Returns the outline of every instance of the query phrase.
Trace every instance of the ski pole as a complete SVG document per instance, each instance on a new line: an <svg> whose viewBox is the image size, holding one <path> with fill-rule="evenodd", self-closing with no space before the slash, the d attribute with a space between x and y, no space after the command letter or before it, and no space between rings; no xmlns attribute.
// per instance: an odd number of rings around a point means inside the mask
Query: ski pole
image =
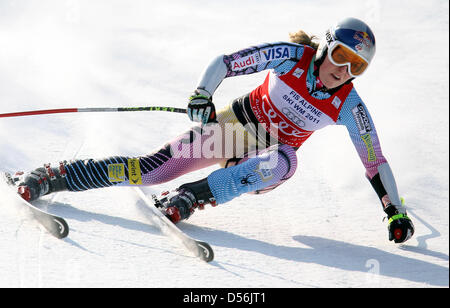
<svg viewBox="0 0 450 308"><path fill-rule="evenodd" d="M182 108L168 107L151 106L149 107L129 107L107 108L72 108L54 109L40 110L20 112L8 113L0 114L0 118L15 117L27 116L52 114L63 113L91 112L121 112L144 111L161 111L177 113L182 113L186 114L187 110Z"/></svg>

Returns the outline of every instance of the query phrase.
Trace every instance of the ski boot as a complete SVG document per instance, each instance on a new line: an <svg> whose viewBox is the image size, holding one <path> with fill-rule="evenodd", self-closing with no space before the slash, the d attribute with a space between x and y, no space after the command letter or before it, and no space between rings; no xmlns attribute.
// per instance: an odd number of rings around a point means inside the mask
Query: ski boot
<svg viewBox="0 0 450 308"><path fill-rule="evenodd" d="M55 192L67 190L66 177L65 163L61 161L59 168L52 168L49 164L45 164L44 167L37 169L27 174L20 172L16 173L12 178L14 185L16 185L18 189L18 194L24 199L29 202L33 201L45 195Z"/></svg>
<svg viewBox="0 0 450 308"><path fill-rule="evenodd" d="M205 179L192 183L184 184L173 192L163 192L160 199L155 199L155 205L161 209L168 219L172 221L175 224L182 220L188 219L194 212L196 208L203 210L206 204L210 204L213 206L217 205L208 185L206 177Z"/></svg>

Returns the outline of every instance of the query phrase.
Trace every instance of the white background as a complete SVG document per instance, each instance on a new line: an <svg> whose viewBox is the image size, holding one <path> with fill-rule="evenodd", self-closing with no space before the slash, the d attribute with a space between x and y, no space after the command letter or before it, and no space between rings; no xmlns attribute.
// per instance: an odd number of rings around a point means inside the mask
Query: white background
<svg viewBox="0 0 450 308"><path fill-rule="evenodd" d="M288 33L301 29L321 37L326 29L336 21L347 16L359 17L369 23L377 38L377 54L368 72L354 84L367 105L376 124L384 154L392 167L400 193L404 198L417 230L413 239L400 246L388 241L386 225L378 198L364 175L365 171L344 127L332 126L315 133L299 151L299 167L293 178L269 194L258 196L243 196L221 206L196 213L179 227L191 236L209 242L215 250L215 261L207 264L195 258L153 226L135 192L128 188L112 188L81 193L62 193L46 198L37 205L66 218L71 228L69 238L56 240L31 219L3 191L0 203L0 287L388 287L449 287L449 213L449 98L448 1L287 1L52 1L0 0L0 113L52 108L141 106L150 105L184 107L203 69L216 56L265 42L287 41ZM112 155L138 155L150 152L190 127L188 118L178 113L72 114L0 119L0 166L3 171L31 170L47 162L55 163L65 159L101 158ZM219 109L233 99L252 90L262 82L266 73L225 79L213 97ZM208 175L215 167L189 174L169 183L148 189L147 193L156 193Z"/></svg>

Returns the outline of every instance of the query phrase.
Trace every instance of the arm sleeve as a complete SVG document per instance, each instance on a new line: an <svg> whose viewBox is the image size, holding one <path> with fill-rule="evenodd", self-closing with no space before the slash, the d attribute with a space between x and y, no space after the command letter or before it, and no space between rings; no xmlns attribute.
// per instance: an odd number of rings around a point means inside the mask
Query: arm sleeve
<svg viewBox="0 0 450 308"><path fill-rule="evenodd" d="M205 91L212 96L218 87L225 78L242 75L246 75L255 73L270 69L274 69L279 75L289 71L302 56L304 48L302 45L284 42L277 43L260 45L241 50L228 55L221 55L212 60L202 73L197 84L197 88Z"/></svg>
<svg viewBox="0 0 450 308"><path fill-rule="evenodd" d="M353 89L345 102L340 113L337 124L345 125L358 154L366 170L366 176L380 199L384 208L391 203L397 205L401 205L394 176L390 167L382 152L379 139L371 116L368 110L354 89Z"/></svg>

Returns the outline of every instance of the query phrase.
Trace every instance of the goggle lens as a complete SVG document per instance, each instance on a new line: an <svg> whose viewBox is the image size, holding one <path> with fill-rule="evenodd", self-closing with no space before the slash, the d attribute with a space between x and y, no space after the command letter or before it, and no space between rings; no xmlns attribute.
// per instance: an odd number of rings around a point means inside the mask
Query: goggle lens
<svg viewBox="0 0 450 308"><path fill-rule="evenodd" d="M366 70L368 66L368 62L359 56L352 50L349 48L338 43L331 52L331 58L333 62L337 65L344 65L350 62L350 71L351 75L355 76L359 76Z"/></svg>

